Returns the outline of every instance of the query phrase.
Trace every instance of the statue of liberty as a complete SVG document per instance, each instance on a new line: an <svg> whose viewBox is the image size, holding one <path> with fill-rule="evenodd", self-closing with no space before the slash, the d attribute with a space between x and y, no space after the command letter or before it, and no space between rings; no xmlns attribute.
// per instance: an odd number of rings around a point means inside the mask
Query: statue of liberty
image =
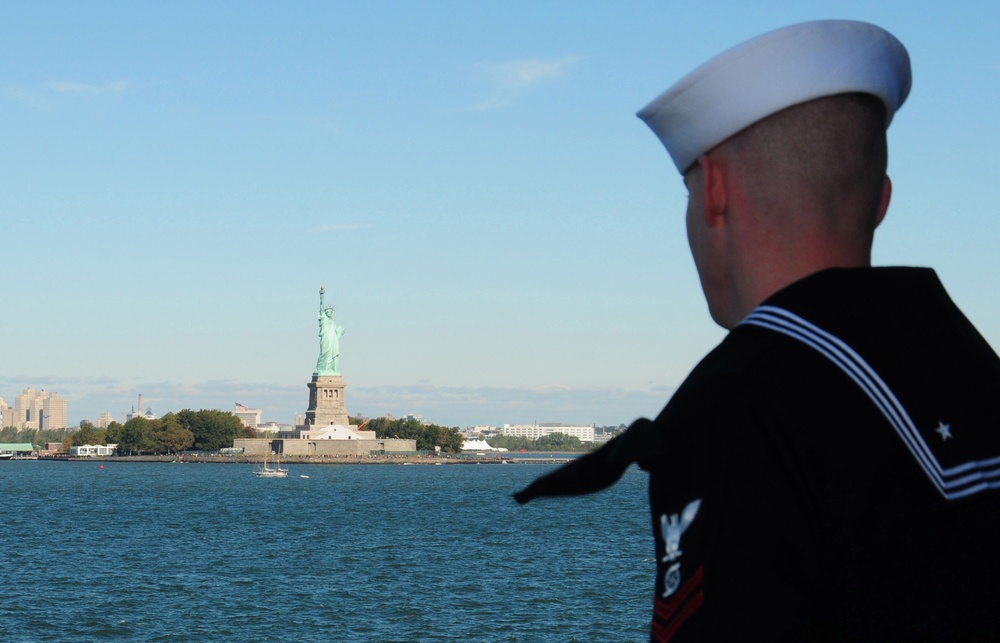
<svg viewBox="0 0 1000 643"><path fill-rule="evenodd" d="M321 286L320 291L320 308L318 318L319 326L320 352L317 362L315 375L321 376L326 375L339 375L339 339L345 332L344 327L335 324L332 318L334 306L324 307L324 301L325 287Z"/></svg>

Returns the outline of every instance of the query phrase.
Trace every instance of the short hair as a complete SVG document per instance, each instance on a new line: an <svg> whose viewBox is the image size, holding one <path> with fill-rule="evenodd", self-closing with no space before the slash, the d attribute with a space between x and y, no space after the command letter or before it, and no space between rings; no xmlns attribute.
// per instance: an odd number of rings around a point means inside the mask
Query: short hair
<svg viewBox="0 0 1000 643"><path fill-rule="evenodd" d="M747 196L762 210L780 216L802 216L802 212L854 212L864 215L860 222L874 230L885 177L888 157L885 128L885 107L879 99L869 94L849 93L820 98L785 109L746 128L718 146L709 155L718 153L725 157L737 174Z"/></svg>

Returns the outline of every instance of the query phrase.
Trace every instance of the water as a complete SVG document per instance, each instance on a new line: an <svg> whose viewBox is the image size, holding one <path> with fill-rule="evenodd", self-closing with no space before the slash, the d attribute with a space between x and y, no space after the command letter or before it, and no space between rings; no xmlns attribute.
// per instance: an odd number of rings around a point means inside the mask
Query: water
<svg viewBox="0 0 1000 643"><path fill-rule="evenodd" d="M135 640L140 641L561 641L647 641L654 570L644 474L633 467L610 491L583 498L544 500L518 507L509 494L551 469L551 465L292 465L289 479L256 479L250 465L212 464L104 463L0 462L0 538L5 580L0 586L0 630L7 641Z"/></svg>

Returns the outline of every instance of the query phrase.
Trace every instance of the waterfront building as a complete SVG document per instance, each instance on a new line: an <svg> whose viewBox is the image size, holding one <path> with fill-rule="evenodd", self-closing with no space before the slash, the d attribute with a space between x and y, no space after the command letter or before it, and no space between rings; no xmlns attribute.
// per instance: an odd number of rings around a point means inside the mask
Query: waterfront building
<svg viewBox="0 0 1000 643"><path fill-rule="evenodd" d="M47 442L45 449L39 449L39 455L46 455L48 456L57 454L61 450L62 446L62 442Z"/></svg>
<svg viewBox="0 0 1000 643"><path fill-rule="evenodd" d="M504 424L500 434L506 436L525 437L529 439L535 439L555 433L559 433L576 437L582 442L591 443L595 441L594 425L567 425L559 423L534 423L532 424Z"/></svg>
<svg viewBox="0 0 1000 643"><path fill-rule="evenodd" d="M73 457L101 457L114 455L118 444L100 445L89 445L70 446L70 455Z"/></svg>
<svg viewBox="0 0 1000 643"><path fill-rule="evenodd" d="M0 443L0 459L10 459L11 457L26 456L31 454L34 450L33 445L29 442L27 443Z"/></svg>

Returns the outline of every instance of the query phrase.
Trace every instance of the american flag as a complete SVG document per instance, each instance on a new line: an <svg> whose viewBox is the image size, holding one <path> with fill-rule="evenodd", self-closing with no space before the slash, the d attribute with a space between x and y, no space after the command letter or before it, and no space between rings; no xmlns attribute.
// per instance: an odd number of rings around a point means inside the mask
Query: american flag
<svg viewBox="0 0 1000 643"><path fill-rule="evenodd" d="M249 410L248 407L240 403L236 402L235 405L235 410L238 411L245 411Z"/></svg>

